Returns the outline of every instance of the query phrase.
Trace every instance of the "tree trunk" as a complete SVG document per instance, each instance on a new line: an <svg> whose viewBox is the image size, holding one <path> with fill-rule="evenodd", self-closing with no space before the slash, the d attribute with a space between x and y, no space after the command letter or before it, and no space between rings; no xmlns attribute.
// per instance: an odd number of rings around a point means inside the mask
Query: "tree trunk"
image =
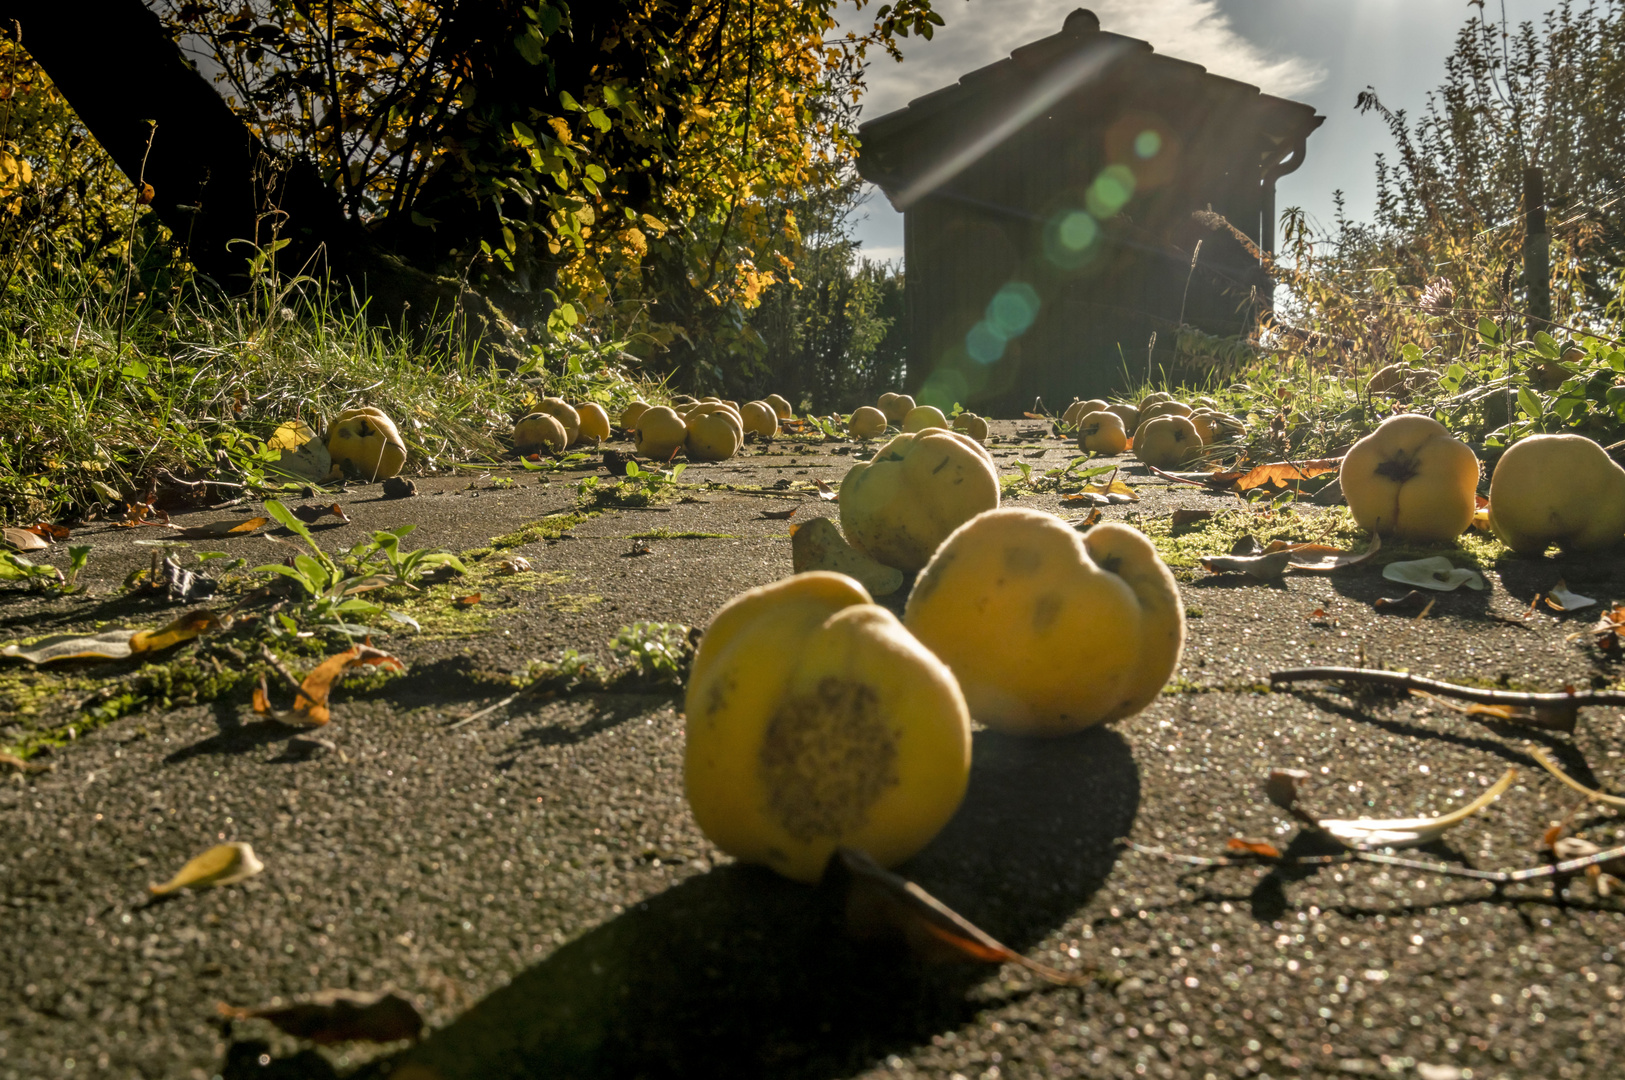
<svg viewBox="0 0 1625 1080"><path fill-rule="evenodd" d="M259 248L276 240L289 241L274 257L281 273L328 271L351 284L376 319L423 332L439 319L459 315L460 330L504 358L511 359L515 330L490 302L454 279L429 275L377 247L358 224L344 215L337 194L325 185L310 162L273 153L259 141L182 53L156 16L139 0L97 0L93 18L80 3L0 0L0 31L15 36L56 85L95 138L136 185L152 185L151 205L199 270L232 292L250 285L249 262Z"/></svg>

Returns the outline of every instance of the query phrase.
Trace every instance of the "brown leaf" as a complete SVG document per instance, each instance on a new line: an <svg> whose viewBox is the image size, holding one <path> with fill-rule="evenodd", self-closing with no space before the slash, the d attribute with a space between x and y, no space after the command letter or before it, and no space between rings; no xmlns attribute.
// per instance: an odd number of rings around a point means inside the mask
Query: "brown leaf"
<svg viewBox="0 0 1625 1080"><path fill-rule="evenodd" d="M1245 492L1260 487L1283 488L1340 469L1343 458L1329 458L1297 462L1278 462L1258 465L1233 481L1234 491Z"/></svg>
<svg viewBox="0 0 1625 1080"><path fill-rule="evenodd" d="M1275 805L1285 810L1291 811L1295 809L1301 788L1310 780L1311 774L1304 770L1287 768L1272 769L1266 779L1264 787L1266 797Z"/></svg>
<svg viewBox="0 0 1625 1080"><path fill-rule="evenodd" d="M151 184L143 182L140 190L137 196L137 204L143 206L150 205L153 201L155 197L155 190Z"/></svg>
<svg viewBox="0 0 1625 1080"><path fill-rule="evenodd" d="M147 526L173 528L170 524L168 512L157 508L148 501L128 503L126 516L123 520L116 523L119 527L132 528L140 526Z"/></svg>
<svg viewBox="0 0 1625 1080"><path fill-rule="evenodd" d="M475 593L454 598L453 603L461 607L471 607L482 602L482 593Z"/></svg>
<svg viewBox="0 0 1625 1080"><path fill-rule="evenodd" d="M398 671L405 671L405 665L392 655L368 645L356 645L323 661L304 678L293 708L286 713L279 714L271 710L263 683L255 695L254 710L287 723L303 726L323 726L331 720L328 701L333 685L344 672L363 665L388 667Z"/></svg>
<svg viewBox="0 0 1625 1080"><path fill-rule="evenodd" d="M1171 527L1175 530L1189 526L1196 522L1211 519L1215 512L1211 510L1181 508L1174 511L1171 518Z"/></svg>
<svg viewBox="0 0 1625 1080"><path fill-rule="evenodd" d="M1269 859L1277 859L1281 857L1281 853L1277 847L1267 841L1236 837L1232 837L1227 841L1226 848L1231 851L1242 852Z"/></svg>
<svg viewBox="0 0 1625 1080"><path fill-rule="evenodd" d="M39 522L31 526L27 527L27 531L35 534L48 541L60 542L65 541L71 537L71 531L65 527L46 522Z"/></svg>
<svg viewBox="0 0 1625 1080"><path fill-rule="evenodd" d="M1328 573L1358 565L1368 560L1380 550L1381 538L1374 535L1369 546L1364 552L1354 553L1327 545L1312 543L1284 544L1277 540L1265 548L1266 555L1285 550L1290 555L1290 570L1306 573Z"/></svg>
<svg viewBox="0 0 1625 1080"><path fill-rule="evenodd" d="M6 527L3 531L3 536L6 543L17 551L29 551L42 550L48 547L47 540L30 530L22 528Z"/></svg>
<svg viewBox="0 0 1625 1080"><path fill-rule="evenodd" d="M1419 590L1412 590L1400 598L1379 597L1373 604L1374 608L1380 610L1396 609L1425 606L1431 600L1428 595Z"/></svg>
<svg viewBox="0 0 1625 1080"><path fill-rule="evenodd" d="M291 509L294 516L307 524L312 524L324 517L329 516L336 517L341 524L349 524L350 520L344 512L340 504L334 503L327 507L309 506L301 506Z"/></svg>
<svg viewBox="0 0 1625 1080"><path fill-rule="evenodd" d="M1278 551L1270 554L1253 556L1219 555L1202 557L1200 561L1204 569L1211 573L1242 573L1261 581L1275 581L1283 577L1290 563L1291 553L1287 551Z"/></svg>
<svg viewBox="0 0 1625 1080"><path fill-rule="evenodd" d="M245 535L253 533L270 522L270 518L265 515L245 519L222 521L180 529L176 535L183 539L217 539L235 535Z"/></svg>
<svg viewBox="0 0 1625 1080"><path fill-rule="evenodd" d="M1030 959L1001 944L915 884L882 868L863 852L841 846L831 858L825 880L845 878L845 909L848 934L859 939L902 937L912 950L927 959L956 960L1016 964L1057 985L1084 985L1088 976L1064 973Z"/></svg>
<svg viewBox="0 0 1625 1080"><path fill-rule="evenodd" d="M285 1033L323 1045L350 1041L387 1042L418 1038L424 1026L422 1017L410 1001L392 992L366 994L347 990L328 990L293 1002L252 1008L236 1008L220 1002L217 1007L222 1016L236 1020L254 1018L266 1020Z"/></svg>
<svg viewBox="0 0 1625 1080"><path fill-rule="evenodd" d="M792 508L785 510L763 511L761 515L763 519L778 520L787 520L793 516L796 512L796 508Z"/></svg>
<svg viewBox="0 0 1625 1080"><path fill-rule="evenodd" d="M836 501L838 498L838 491L822 480L814 479L812 482L818 490L820 499L826 501Z"/></svg>

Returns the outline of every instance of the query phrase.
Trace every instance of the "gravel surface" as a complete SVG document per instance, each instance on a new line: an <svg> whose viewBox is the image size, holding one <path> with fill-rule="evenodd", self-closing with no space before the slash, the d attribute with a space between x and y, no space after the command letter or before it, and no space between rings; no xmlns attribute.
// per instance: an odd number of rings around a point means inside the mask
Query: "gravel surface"
<svg viewBox="0 0 1625 1080"><path fill-rule="evenodd" d="M765 490L692 490L692 501L603 513L554 540L515 547L540 573L493 584L468 631L380 639L413 670L379 690L339 694L324 745L256 720L243 699L128 716L52 753L49 773L0 772L0 1080L79 1076L501 1078L536 1077L1202 1077L1383 1075L1435 1079L1598 1076L1625 1051L1625 916L1585 878L1556 893L1549 879L1507 888L1376 865L1195 870L1118 849L1116 839L1217 856L1234 836L1268 839L1294 854L1323 850L1262 796L1261 779L1272 766L1309 771L1308 802L1325 817L1433 815L1469 800L1512 766L1519 778L1502 799L1416 856L1492 869L1539 865L1541 832L1578 802L1528 756L1529 731L1425 701L1309 686L1264 693L1270 670L1305 664L1384 664L1444 678L1544 689L1620 683L1620 664L1567 637L1596 618L1529 605L1558 580L1607 602L1625 591L1616 560L1509 560L1489 570L1487 592L1442 594L1426 617L1375 611L1373 600L1403 593L1371 567L1265 585L1180 569L1191 635L1176 683L1148 711L1112 728L1039 743L978 731L969 796L943 835L900 870L1007 944L1061 970L1097 976L1084 987L1050 987L1019 968L925 963L890 945L847 940L840 896L732 863L699 835L682 797L680 701L667 694L593 694L515 704L457 729L450 725L511 692L487 680L572 648L602 657L618 627L641 618L700 625L734 593L790 572L788 524L762 511L836 514L799 482L841 479L851 453L783 444L681 477ZM418 522L409 545L465 550L576 504L575 475L503 472L421 480L417 499L381 500L370 486L340 496L356 525L320 532L324 544L352 544L364 529ZM386 989L412 997L431 1026L421 1044L310 1046L257 1020L223 1021L216 1003L251 1007L328 988ZM116 587L152 556L130 531L91 528L93 594L71 602L0 593L0 639L102 622L146 626L168 617ZM1571 736L1536 736L1579 780L1614 791L1621 785L1620 710L1591 709ZM250 841L267 869L244 883L148 903L144 888L220 840ZM1154 523L1180 507L1239 510L1238 500L1162 483L1126 467L1142 498L1105 516ZM1071 448L1049 438L995 458L1002 473L1065 464ZM193 544L266 562L289 549L254 537ZM1581 834L1606 847L1625 840L1606 808L1577 814ZM188 514L185 524L245 515L242 509ZM1054 495L1027 495L1018 504L1063 509Z"/></svg>

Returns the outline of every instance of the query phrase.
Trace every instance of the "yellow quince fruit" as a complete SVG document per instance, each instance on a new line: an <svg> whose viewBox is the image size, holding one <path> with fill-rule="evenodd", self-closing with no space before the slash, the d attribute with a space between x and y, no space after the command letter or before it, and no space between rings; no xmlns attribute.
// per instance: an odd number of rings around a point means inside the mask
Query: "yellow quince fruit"
<svg viewBox="0 0 1625 1080"><path fill-rule="evenodd" d="M1361 527L1383 536L1422 542L1453 540L1469 527L1475 512L1479 462L1473 451L1438 422L1426 416L1407 414L1390 417L1348 450L1339 473L1342 490L1352 514Z"/></svg>
<svg viewBox="0 0 1625 1080"><path fill-rule="evenodd" d="M907 572L923 568L939 544L960 525L977 514L999 506L999 483L988 450L962 434L942 429L896 435L869 461L855 464L843 480L839 497L842 528L850 544L881 562Z"/></svg>
<svg viewBox="0 0 1625 1080"><path fill-rule="evenodd" d="M1595 441L1573 433L1529 436L1506 450L1496 465L1490 484L1489 522L1496 535L1511 548L1523 554L1540 555L1553 543L1571 552L1595 552L1611 548L1625 538L1625 471Z"/></svg>
<svg viewBox="0 0 1625 1080"><path fill-rule="evenodd" d="M367 481L377 481L398 475L405 463L407 453L395 423L379 409L372 407L343 410L328 427L327 449L335 465L346 463Z"/></svg>
<svg viewBox="0 0 1625 1080"><path fill-rule="evenodd" d="M916 581L906 607L904 624L956 673L974 719L996 729L1018 734L1061 735L1137 713L1154 700L1178 664L1185 636L1184 609L1176 583L1148 538L1121 523L1101 523L1082 535L1051 513L1008 507L978 515L948 538Z"/></svg>
<svg viewBox="0 0 1625 1080"><path fill-rule="evenodd" d="M969 716L954 677L888 610L874 605L858 583L840 574L813 571L748 591L729 602L711 619L694 660L686 697L685 788L696 822L715 845L744 862L763 864L796 881L816 883L837 846L859 848L883 865L895 865L923 848L952 816L966 791L971 755Z"/></svg>

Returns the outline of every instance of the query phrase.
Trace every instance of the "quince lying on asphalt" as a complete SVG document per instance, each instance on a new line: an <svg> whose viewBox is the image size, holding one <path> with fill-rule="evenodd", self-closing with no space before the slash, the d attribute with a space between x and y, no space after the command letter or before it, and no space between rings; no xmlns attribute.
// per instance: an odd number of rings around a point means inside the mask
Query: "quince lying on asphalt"
<svg viewBox="0 0 1625 1080"><path fill-rule="evenodd" d="M560 423L566 432L570 445L577 442L581 432L581 423L580 416L576 409L563 399L555 397L545 397L537 405L537 411L553 415Z"/></svg>
<svg viewBox="0 0 1625 1080"><path fill-rule="evenodd" d="M513 434L514 450L520 457L540 452L560 453L568 446L568 437L562 424L550 413L534 412L524 417L516 423Z"/></svg>
<svg viewBox="0 0 1625 1080"><path fill-rule="evenodd" d="M574 407L579 417L579 426L578 439L583 442L589 440L596 442L606 441L610 438L611 432L609 417L603 406L593 402L587 402Z"/></svg>
<svg viewBox="0 0 1625 1080"><path fill-rule="evenodd" d="M884 435L887 429L887 418L881 410L872 406L863 406L854 410L847 423L849 433L860 440L874 439Z"/></svg>
<svg viewBox="0 0 1625 1080"><path fill-rule="evenodd" d="M1143 421L1134 434L1133 449L1137 458L1146 464L1161 469L1172 469L1191 462L1200 456L1203 444L1199 432L1188 417L1181 415L1162 415Z"/></svg>
<svg viewBox="0 0 1625 1080"><path fill-rule="evenodd" d="M406 460L406 448L393 421L379 409L371 407L342 411L329 426L327 448L335 466L346 464L368 482L385 479L398 475Z"/></svg>
<svg viewBox="0 0 1625 1080"><path fill-rule="evenodd" d="M1489 523L1497 536L1510 547L1523 554L1542 554L1553 542L1574 553L1607 550L1625 538L1625 471L1595 442L1578 434L1535 435L1517 442L1504 453L1497 464L1490 483Z"/></svg>
<svg viewBox="0 0 1625 1080"><path fill-rule="evenodd" d="M909 412L916 407L914 399L909 395L888 392L880 396L877 403L879 408L886 417L889 424L900 425Z"/></svg>
<svg viewBox="0 0 1625 1080"><path fill-rule="evenodd" d="M620 426L622 430L632 430L644 412L652 406L640 399L636 399L625 407L620 417Z"/></svg>
<svg viewBox="0 0 1625 1080"><path fill-rule="evenodd" d="M928 428L939 428L947 430L950 426L946 417L937 407L922 405L909 410L902 423L902 430L909 433L918 432Z"/></svg>
<svg viewBox="0 0 1625 1080"><path fill-rule="evenodd" d="M736 596L711 619L694 660L686 699L685 788L699 828L718 846L742 861L766 865L794 880L816 883L836 846L854 846L888 867L918 852L948 822L964 795L971 759L970 724L964 700L951 673L885 609L877 606L856 582L840 574L813 571Z"/></svg>
<svg viewBox="0 0 1625 1080"><path fill-rule="evenodd" d="M1183 606L1173 577L1146 536L1123 524L1101 523L1083 535L1050 513L1009 507L978 515L948 538L919 577L906 605L905 623L957 676L974 719L996 729L1019 734L1059 735L1135 714L1155 699L1178 663L1185 635Z"/></svg>
<svg viewBox="0 0 1625 1080"><path fill-rule="evenodd" d="M880 449L871 461L855 464L843 480L839 498L842 528L850 544L879 561L907 572L923 568L939 544L956 528L979 513L999 506L999 483L988 450L964 435L944 429L929 429L918 433L897 435Z"/></svg>
<svg viewBox="0 0 1625 1080"><path fill-rule="evenodd" d="M687 427L683 417L669 407L657 406L645 410L637 420L633 433L634 445L637 453L658 462L664 462L670 460L676 449L684 444L687 436Z"/></svg>
<svg viewBox="0 0 1625 1080"><path fill-rule="evenodd" d="M754 433L764 439L771 439L779 433L778 417L773 407L765 401L753 401L745 404L739 412L746 433Z"/></svg>
<svg viewBox="0 0 1625 1080"><path fill-rule="evenodd" d="M776 393L767 395L763 400L771 406L779 419L790 419L793 415L793 410L788 400Z"/></svg>
<svg viewBox="0 0 1625 1080"><path fill-rule="evenodd" d="M1127 450L1128 436L1118 415L1105 411L1095 411L1081 415L1076 421L1079 448L1085 451L1109 455L1122 454Z"/></svg>
<svg viewBox="0 0 1625 1080"><path fill-rule="evenodd" d="M1383 536L1422 542L1451 541L1469 527L1475 511L1479 464L1475 453L1437 421L1419 414L1392 416L1348 450L1339 473L1342 492L1356 521L1365 529Z"/></svg>
<svg viewBox="0 0 1625 1080"><path fill-rule="evenodd" d="M733 457L743 443L743 427L739 415L724 405L709 406L701 405L690 414L686 422L685 453L693 461L720 461Z"/></svg>
<svg viewBox="0 0 1625 1080"><path fill-rule="evenodd" d="M953 420L953 429L963 433L978 443L985 444L989 436L989 429L986 419L976 414L968 412L963 412Z"/></svg>

